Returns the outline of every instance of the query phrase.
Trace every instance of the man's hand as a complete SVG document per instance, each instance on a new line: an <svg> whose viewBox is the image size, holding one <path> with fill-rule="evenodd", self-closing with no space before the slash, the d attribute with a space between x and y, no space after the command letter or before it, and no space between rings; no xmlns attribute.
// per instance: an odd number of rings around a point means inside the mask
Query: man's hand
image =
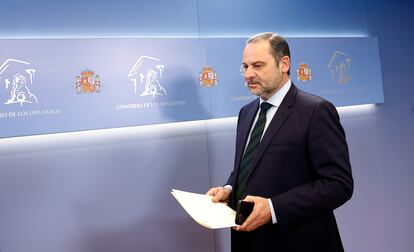
<svg viewBox="0 0 414 252"><path fill-rule="evenodd" d="M234 228L234 230L239 231L251 231L255 230L259 227L266 224L271 221L272 217L271 216L271 211L269 205L268 199L260 197L254 196L247 196L243 201L254 202L254 207L252 212L243 224Z"/></svg>
<svg viewBox="0 0 414 252"><path fill-rule="evenodd" d="M211 200L215 203L220 202L224 203L228 203L230 198L231 191L229 188L221 187L216 187L212 188L205 194L213 196Z"/></svg>

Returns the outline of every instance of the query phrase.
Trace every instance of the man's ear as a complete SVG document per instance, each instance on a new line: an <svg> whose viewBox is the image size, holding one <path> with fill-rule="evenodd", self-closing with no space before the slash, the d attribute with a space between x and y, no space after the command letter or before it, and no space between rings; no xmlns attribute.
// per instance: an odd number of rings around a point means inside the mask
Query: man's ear
<svg viewBox="0 0 414 252"><path fill-rule="evenodd" d="M290 61L290 57L288 56L284 56L280 59L279 64L279 68L280 68L282 73L287 73L289 71L291 63Z"/></svg>

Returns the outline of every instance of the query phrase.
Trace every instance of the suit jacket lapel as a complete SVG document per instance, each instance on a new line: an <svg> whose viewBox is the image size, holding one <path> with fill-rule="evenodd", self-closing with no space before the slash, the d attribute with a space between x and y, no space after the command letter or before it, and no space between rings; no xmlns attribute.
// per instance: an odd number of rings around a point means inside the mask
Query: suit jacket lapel
<svg viewBox="0 0 414 252"><path fill-rule="evenodd" d="M251 172L254 170L259 161L262 157L270 143L276 134L290 114L291 108L294 104L295 99L297 91L297 89L292 82L292 85L282 102L276 113L273 118L265 132L265 133L259 146L252 164L252 168L249 175L250 177Z"/></svg>
<svg viewBox="0 0 414 252"><path fill-rule="evenodd" d="M250 106L246 116L239 122L240 132L238 137L239 137L240 141L241 142L236 145L236 153L235 166L237 169L237 173L239 168L244 152L247 142L247 139L251 128L259 107L259 99L255 99L257 100Z"/></svg>

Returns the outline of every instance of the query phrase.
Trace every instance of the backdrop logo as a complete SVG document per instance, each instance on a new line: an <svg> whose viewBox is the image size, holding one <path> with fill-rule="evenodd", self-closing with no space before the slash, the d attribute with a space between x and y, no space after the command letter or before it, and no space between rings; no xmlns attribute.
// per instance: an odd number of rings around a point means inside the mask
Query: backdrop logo
<svg viewBox="0 0 414 252"><path fill-rule="evenodd" d="M348 83L351 79L350 71L351 67L352 60L350 56L349 55L345 53L340 51L335 51L328 65L328 69L331 73L331 79L336 82L340 84L344 84Z"/></svg>
<svg viewBox="0 0 414 252"><path fill-rule="evenodd" d="M309 66L309 65L305 63L301 63L297 69L296 68L296 72L297 80L303 81L307 81L312 80L312 71Z"/></svg>
<svg viewBox="0 0 414 252"><path fill-rule="evenodd" d="M159 59L153 57L147 56L141 56L134 65L129 72L128 77L132 82L134 86L134 93L137 94L138 90L138 85L140 82L143 86L143 88L140 92L140 96L145 96L152 95L154 99L156 95L162 96L163 95L167 95L167 91L163 86L161 82L163 78L163 74L165 66L161 63Z"/></svg>
<svg viewBox="0 0 414 252"><path fill-rule="evenodd" d="M37 103L37 98L31 91L29 87L33 84L34 76L36 70L30 67L31 63L14 59L7 59L0 67L0 79L4 79L5 89L9 92L8 99L3 104L9 104L20 103L21 107L25 103Z"/></svg>
<svg viewBox="0 0 414 252"><path fill-rule="evenodd" d="M199 80L200 86L209 87L216 86L218 83L218 78L217 74L212 67L204 67L202 72L199 73Z"/></svg>
<svg viewBox="0 0 414 252"><path fill-rule="evenodd" d="M101 87L101 83L99 75L94 75L94 71L88 70L84 70L86 71L82 71L80 76L76 76L76 91L79 95L81 92L89 94L94 92L99 93Z"/></svg>

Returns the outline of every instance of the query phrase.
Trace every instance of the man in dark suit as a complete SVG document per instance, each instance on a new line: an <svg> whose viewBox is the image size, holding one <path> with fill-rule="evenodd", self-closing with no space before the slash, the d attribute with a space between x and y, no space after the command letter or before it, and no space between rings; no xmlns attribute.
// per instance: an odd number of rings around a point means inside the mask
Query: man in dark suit
<svg viewBox="0 0 414 252"><path fill-rule="evenodd" d="M243 54L242 72L248 89L259 98L246 105L240 110L237 127L235 163L234 169L224 187L213 187L206 193L212 195L214 202L227 202L235 209L238 200L254 202L254 210L243 224L232 229L231 234L232 251L240 251L333 252L344 251L333 211L350 199L353 191L353 182L347 144L337 111L331 103L319 97L299 90L290 80L290 52L288 44L282 37L272 33L263 33L252 37L247 41Z"/></svg>

